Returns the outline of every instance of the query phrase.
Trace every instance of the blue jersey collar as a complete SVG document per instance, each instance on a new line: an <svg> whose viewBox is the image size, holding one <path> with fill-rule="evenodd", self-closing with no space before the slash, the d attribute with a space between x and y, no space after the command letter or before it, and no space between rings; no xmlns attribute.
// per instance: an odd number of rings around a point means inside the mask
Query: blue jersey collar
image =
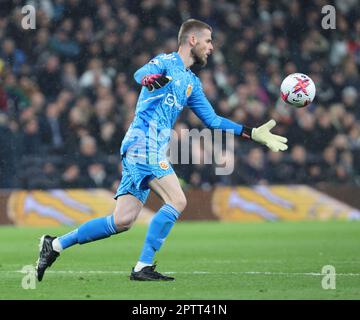
<svg viewBox="0 0 360 320"><path fill-rule="evenodd" d="M183 69L186 70L190 70L190 68L186 68L185 65L180 56L177 52L174 52L174 56L176 57L177 65Z"/></svg>

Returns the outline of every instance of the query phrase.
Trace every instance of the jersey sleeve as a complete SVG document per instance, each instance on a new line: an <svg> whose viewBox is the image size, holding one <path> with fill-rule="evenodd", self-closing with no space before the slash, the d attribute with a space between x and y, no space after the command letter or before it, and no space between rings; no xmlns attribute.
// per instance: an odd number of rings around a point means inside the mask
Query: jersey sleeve
<svg viewBox="0 0 360 320"><path fill-rule="evenodd" d="M202 86L198 77L196 80L196 84L193 91L188 100L188 105L193 112L197 115L208 128L214 129L229 130L233 130L234 134L241 135L243 131L243 125L238 124L230 120L220 116L216 114L212 106L206 97L203 91Z"/></svg>
<svg viewBox="0 0 360 320"><path fill-rule="evenodd" d="M161 59L161 56L157 56L151 60L146 64L142 67L137 70L134 74L134 78L137 83L141 85L141 81L145 75L154 74L162 74L164 73L166 68L165 63L163 59Z"/></svg>

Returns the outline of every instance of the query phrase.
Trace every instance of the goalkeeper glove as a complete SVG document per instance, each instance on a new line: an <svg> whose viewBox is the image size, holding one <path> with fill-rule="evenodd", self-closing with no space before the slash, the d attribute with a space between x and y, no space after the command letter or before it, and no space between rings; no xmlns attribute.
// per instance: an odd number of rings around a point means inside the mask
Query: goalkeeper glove
<svg viewBox="0 0 360 320"><path fill-rule="evenodd" d="M164 87L168 82L172 80L172 77L168 76L165 76L161 74L150 74L152 75L148 75L144 76L141 82L141 85L146 86L149 91L151 92L155 89L158 89Z"/></svg>
<svg viewBox="0 0 360 320"><path fill-rule="evenodd" d="M242 136L253 140L259 143L266 145L270 149L275 152L288 150L287 142L287 138L285 137L273 134L270 131L276 124L275 120L271 120L257 128L252 128L244 127L243 131Z"/></svg>

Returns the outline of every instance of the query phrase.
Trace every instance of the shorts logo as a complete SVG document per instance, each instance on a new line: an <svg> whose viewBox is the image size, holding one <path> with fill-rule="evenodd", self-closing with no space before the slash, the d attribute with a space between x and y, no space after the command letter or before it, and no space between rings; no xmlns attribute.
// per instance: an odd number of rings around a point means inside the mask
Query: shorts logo
<svg viewBox="0 0 360 320"><path fill-rule="evenodd" d="M191 84L188 84L186 92L186 96L189 97L191 95L192 89L193 88Z"/></svg>
<svg viewBox="0 0 360 320"><path fill-rule="evenodd" d="M159 164L160 168L164 170L167 170L169 167L169 163L168 165L167 161L160 161Z"/></svg>

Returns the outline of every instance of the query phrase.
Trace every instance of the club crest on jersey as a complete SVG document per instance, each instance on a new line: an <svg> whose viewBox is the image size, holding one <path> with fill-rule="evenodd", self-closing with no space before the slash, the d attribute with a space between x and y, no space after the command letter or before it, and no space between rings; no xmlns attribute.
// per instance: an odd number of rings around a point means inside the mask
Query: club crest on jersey
<svg viewBox="0 0 360 320"><path fill-rule="evenodd" d="M167 161L160 161L159 164L160 168L164 170L167 170L169 167L169 165Z"/></svg>
<svg viewBox="0 0 360 320"><path fill-rule="evenodd" d="M188 98L191 94L193 88L191 84L188 84L186 91L186 95Z"/></svg>

